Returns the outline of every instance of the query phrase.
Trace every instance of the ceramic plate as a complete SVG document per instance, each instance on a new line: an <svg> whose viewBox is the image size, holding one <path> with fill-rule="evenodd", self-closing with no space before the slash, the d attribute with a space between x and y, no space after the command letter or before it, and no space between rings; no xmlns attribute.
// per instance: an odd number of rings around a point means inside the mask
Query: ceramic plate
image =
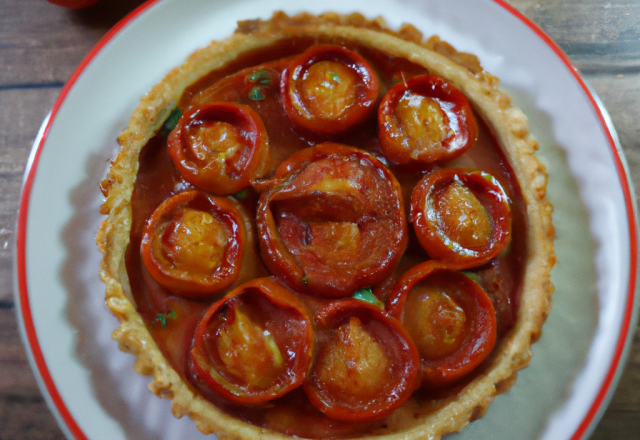
<svg viewBox="0 0 640 440"><path fill-rule="evenodd" d="M141 96L194 50L233 32L237 19L268 18L278 8L290 13L335 11L343 13L362 11L370 18L383 15L392 28L409 21L426 35L437 34L460 50L477 54L487 70L501 78L504 88L530 118L532 132L541 144L539 156L549 170L548 197L555 206L557 263L552 275L556 288L553 307L529 367L520 373L516 386L493 402L486 416L450 438L457 439L577 439L587 436L604 410L621 369L635 319L637 235L633 196L613 128L597 99L553 42L511 7L497 0L309 0L301 3L289 0L167 0L147 2L117 25L87 57L64 88L35 143L25 177L18 224L16 255L16 302L24 341L41 389L67 437L74 439L198 439L203 437L188 419L176 420L170 414L170 402L156 398L147 388L150 379L133 373L133 356L120 352L109 335L119 324L104 305L104 287L98 279L100 256L93 241L101 218L98 212L102 199L98 185L117 149L116 137L125 127Z"/></svg>

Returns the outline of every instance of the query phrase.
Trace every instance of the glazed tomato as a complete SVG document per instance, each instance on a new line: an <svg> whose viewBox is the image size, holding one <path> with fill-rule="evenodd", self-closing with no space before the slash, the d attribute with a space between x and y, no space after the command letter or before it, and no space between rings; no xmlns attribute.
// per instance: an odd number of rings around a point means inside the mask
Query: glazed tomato
<svg viewBox="0 0 640 440"><path fill-rule="evenodd" d="M378 110L379 132L380 143L385 156L394 163L424 167L434 162L448 161L457 157L473 145L477 136L477 125L470 105L464 95L451 84L439 77L425 75L414 77L393 86L383 98Z"/></svg>
<svg viewBox="0 0 640 440"><path fill-rule="evenodd" d="M301 301L278 282L270 278L259 278L243 284L215 303L207 310L197 327L190 355L191 368L198 380L227 400L244 404L260 404L282 396L302 384L309 374L314 350L315 338L310 317Z"/></svg>
<svg viewBox="0 0 640 440"><path fill-rule="evenodd" d="M400 278L393 289L388 302L389 313L396 318L401 320L416 345L421 357L421 374L422 386L427 388L442 386L456 381L470 373L489 355L495 344L496 338L496 318L492 302L486 293L478 284L465 274L450 269L444 264L432 260L421 264L411 269Z"/></svg>
<svg viewBox="0 0 640 440"><path fill-rule="evenodd" d="M304 132L322 135L336 135L346 132L361 122L373 111L378 95L378 84L375 74L367 62L358 54L342 47L321 45L312 47L296 58L291 63L282 73L281 82L281 95L284 108L293 123Z"/></svg>
<svg viewBox="0 0 640 440"><path fill-rule="evenodd" d="M168 137L168 146L170 155L183 178L200 189L218 195L229 195L240 191L249 186L254 179L262 176L268 153L268 137L263 123L259 115L248 106L233 103L217 102L196 107L190 110L181 117L176 127Z"/></svg>
<svg viewBox="0 0 640 440"><path fill-rule="evenodd" d="M271 184L271 188L261 195L257 211L257 224L263 260L269 271L295 290L326 297L342 297L352 295L356 290L375 284L383 279L394 269L406 248L407 240L407 227L399 184L387 168L372 155L362 150L338 144L326 143L297 152L280 165Z"/></svg>
<svg viewBox="0 0 640 440"><path fill-rule="evenodd" d="M315 319L318 337L318 353L309 380L303 385L310 402L328 416L340 420L359 421L375 419L388 414L405 402L414 390L419 364L419 354L407 332L399 321L392 318L377 306L352 298L334 301L318 311Z"/></svg>
<svg viewBox="0 0 640 440"><path fill-rule="evenodd" d="M46 0L50 3L60 6L66 7L72 9L79 9L90 6L99 0Z"/></svg>
<svg viewBox="0 0 640 440"><path fill-rule="evenodd" d="M164 201L154 212L144 227L141 245L141 255L147 270L158 283L173 292L189 298L199 298L220 292L234 282L239 274L246 239L245 222L238 204L229 199L210 195L196 190L190 190L175 195Z"/></svg>
<svg viewBox="0 0 640 440"><path fill-rule="evenodd" d="M509 200L499 182L491 175L485 172L459 168L444 168L425 175L414 189L412 195L410 220L413 224L418 240L431 258L450 262L461 268L478 266L497 256L509 244L511 231L511 220Z"/></svg>

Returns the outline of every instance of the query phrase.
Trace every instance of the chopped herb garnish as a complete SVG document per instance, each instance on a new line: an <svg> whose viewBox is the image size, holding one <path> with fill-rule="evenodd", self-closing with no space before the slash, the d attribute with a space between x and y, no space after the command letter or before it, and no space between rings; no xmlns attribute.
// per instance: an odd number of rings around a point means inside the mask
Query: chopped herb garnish
<svg viewBox="0 0 640 440"><path fill-rule="evenodd" d="M254 86L256 87L253 87L248 96L250 100L263 100L265 97L260 87L258 86Z"/></svg>
<svg viewBox="0 0 640 440"><path fill-rule="evenodd" d="M248 191L245 189L242 190L232 195L233 198L237 200L245 200L248 196Z"/></svg>
<svg viewBox="0 0 640 440"><path fill-rule="evenodd" d="M371 287L367 287L354 292L353 298L361 300L367 302L376 306L384 310L384 305L373 293Z"/></svg>
<svg viewBox="0 0 640 440"><path fill-rule="evenodd" d="M175 320L177 316L175 311L172 308L166 315L162 313L158 313L154 319L154 321L158 321L163 329L167 324L167 318L170 318Z"/></svg>
<svg viewBox="0 0 640 440"><path fill-rule="evenodd" d="M159 132L160 136L167 137L171 133L178 123L178 122L182 116L182 113L178 107L174 107L165 121Z"/></svg>
<svg viewBox="0 0 640 440"><path fill-rule="evenodd" d="M334 72L329 72L329 74L328 74L331 80L336 81L334 82L340 83L340 79L338 75Z"/></svg>
<svg viewBox="0 0 640 440"><path fill-rule="evenodd" d="M477 273L468 271L462 271L462 273L477 283L480 283L481 280L479 275Z"/></svg>
<svg viewBox="0 0 640 440"><path fill-rule="evenodd" d="M271 84L271 79L269 73L265 69L260 69L253 72L245 77L245 83L252 82L258 82L261 84Z"/></svg>

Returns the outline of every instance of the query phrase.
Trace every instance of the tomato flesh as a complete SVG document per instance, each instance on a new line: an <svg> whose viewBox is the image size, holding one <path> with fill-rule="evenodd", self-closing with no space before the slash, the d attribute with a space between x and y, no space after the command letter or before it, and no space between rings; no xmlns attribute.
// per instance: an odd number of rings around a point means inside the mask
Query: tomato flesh
<svg viewBox="0 0 640 440"><path fill-rule="evenodd" d="M355 52L339 46L326 46L320 45L311 48L295 58L282 74L281 85L281 95L284 108L290 119L303 134L323 138L344 134L358 126L373 110L379 87L375 74L366 60Z"/></svg>
<svg viewBox="0 0 640 440"><path fill-rule="evenodd" d="M194 107L181 117L176 127L170 134L168 140L169 153L182 177L200 189L218 195L227 195L236 193L248 187L253 180L263 175L269 154L268 139L264 125L259 115L249 107L241 104L218 102Z"/></svg>
<svg viewBox="0 0 640 440"><path fill-rule="evenodd" d="M391 315L401 320L417 345L421 360L421 379L423 388L441 387L455 382L470 374L489 356L495 344L497 336L497 327L495 311L492 303L485 291L474 281L466 275L452 269L443 263L431 260L415 266L404 274L394 286L387 305Z"/></svg>
<svg viewBox="0 0 640 440"><path fill-rule="evenodd" d="M380 142L385 156L395 163L425 168L435 162L449 161L459 156L475 143L477 136L477 125L471 108L465 96L453 85L439 77L426 75L420 75L398 83L387 92L383 98L378 110L379 132Z"/></svg>
<svg viewBox="0 0 640 440"><path fill-rule="evenodd" d="M413 224L418 240L430 257L450 263L460 268L467 268L482 265L495 257L509 244L511 236L511 214L510 201L500 183L491 175L485 172L470 169L456 168L444 168L426 174L414 189L412 195L410 220Z"/></svg>
<svg viewBox="0 0 640 440"><path fill-rule="evenodd" d="M311 403L333 419L359 421L376 419L390 413L407 400L413 391L419 363L417 350L401 323L373 305L357 299L343 299L329 304L318 311L316 317L319 345L317 358L309 379L304 385L304 389Z"/></svg>
<svg viewBox="0 0 640 440"><path fill-rule="evenodd" d="M250 405L262 404L282 396L300 386L309 374L315 342L314 332L306 308L298 298L272 278L259 278L243 284L212 305L203 316L197 328L190 353L191 367L194 373L200 380L200 385L233 402Z"/></svg>
<svg viewBox="0 0 640 440"><path fill-rule="evenodd" d="M378 160L360 150L337 144L327 143L301 151L282 164L273 181L271 189L262 195L258 208L257 223L263 259L270 271L294 289L319 296L330 297L350 296L359 289L379 282L394 269L406 246L407 239L403 203L396 180Z"/></svg>
<svg viewBox="0 0 640 440"><path fill-rule="evenodd" d="M240 211L238 205L227 199L209 195L193 189L176 194L164 201L154 212L145 227L141 244L141 253L145 266L153 278L164 287L182 296L195 298L209 296L223 290L236 280L240 272L246 238L246 234L243 215Z"/></svg>

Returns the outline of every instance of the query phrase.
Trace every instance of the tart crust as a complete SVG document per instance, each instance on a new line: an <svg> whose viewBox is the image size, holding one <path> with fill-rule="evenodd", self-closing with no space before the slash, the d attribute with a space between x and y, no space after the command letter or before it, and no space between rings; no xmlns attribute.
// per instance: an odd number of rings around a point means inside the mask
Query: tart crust
<svg viewBox="0 0 640 440"><path fill-rule="evenodd" d="M105 185L106 199L100 211L106 216L97 232L97 244L103 255L100 277L106 285L106 305L120 319L120 326L112 333L121 350L136 355L134 370L140 374L154 376L149 388L160 397L172 399L172 413L179 418L187 414L204 434L215 433L221 439L289 439L289 436L245 423L222 411L191 389L164 358L136 310L125 266L125 253L129 243L132 214L131 199L137 173L139 152L159 129L187 87L211 71L222 67L242 54L270 46L282 39L294 37L327 37L347 40L407 59L448 80L465 94L478 114L489 127L508 159L521 189L527 216L527 252L522 292L515 325L494 350L488 367L454 396L421 405L411 398L390 417L387 429L364 438L391 439L439 439L442 435L459 430L468 423L483 416L494 397L508 390L516 381L517 372L528 364L532 355L531 344L539 338L542 326L550 309L553 289L549 275L556 260L553 245L554 230L551 221L552 207L545 197L547 177L544 167L534 155L538 145L529 134L527 118L498 87L498 79L484 71L475 55L459 52L436 36L427 39L412 25L404 25L396 31L389 30L381 18L369 20L359 14L343 15L328 13L318 16L302 14L291 17L277 11L270 20L241 21L233 35L197 51L144 96L118 140L122 147L111 165Z"/></svg>

